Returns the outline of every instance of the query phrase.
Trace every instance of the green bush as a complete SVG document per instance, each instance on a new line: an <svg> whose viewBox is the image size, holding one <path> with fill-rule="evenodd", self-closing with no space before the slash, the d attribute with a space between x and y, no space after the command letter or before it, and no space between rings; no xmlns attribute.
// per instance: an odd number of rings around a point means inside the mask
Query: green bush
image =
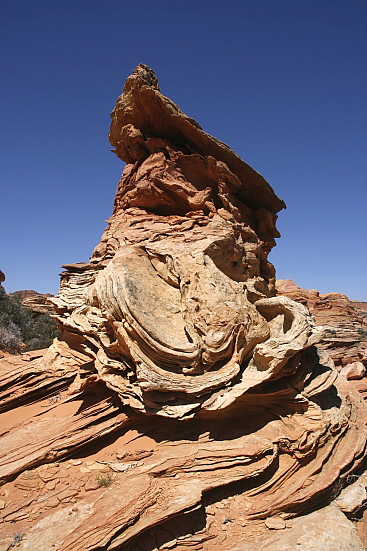
<svg viewBox="0 0 367 551"><path fill-rule="evenodd" d="M14 354L24 351L36 350L50 346L54 338L58 336L58 332L56 324L53 318L48 314L36 315L28 308L23 305L19 296L14 294L8 295L2 285L0 285L0 350L4 350Z"/></svg>
<svg viewBox="0 0 367 551"><path fill-rule="evenodd" d="M20 332L17 326L13 322L9 321L6 326L0 326L0 350L4 350L13 353L20 353L21 351L22 345Z"/></svg>
<svg viewBox="0 0 367 551"><path fill-rule="evenodd" d="M96 475L96 480L100 487L109 487L114 481L114 477L112 473L104 471L105 472L101 471Z"/></svg>
<svg viewBox="0 0 367 551"><path fill-rule="evenodd" d="M25 351L36 350L49 347L51 344L54 338L56 338L59 334L56 324L53 318L48 314L42 314L36 318L34 323L29 332L28 337L25 341Z"/></svg>

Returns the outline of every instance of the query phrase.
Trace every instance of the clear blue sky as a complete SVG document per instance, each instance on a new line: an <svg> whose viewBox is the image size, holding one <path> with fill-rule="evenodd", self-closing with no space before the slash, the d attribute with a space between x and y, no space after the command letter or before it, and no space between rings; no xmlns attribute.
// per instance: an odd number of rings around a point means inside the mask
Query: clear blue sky
<svg viewBox="0 0 367 551"><path fill-rule="evenodd" d="M110 151L108 139L109 115L128 75L139 62L147 63L157 73L162 91L202 125L205 130L226 143L267 179L289 208L279 215L278 226L282 236L270 257L280 278L291 278L304 288L341 292L354 299L367 301L367 241L366 218L367 195L366 114L367 83L366 72L366 36L367 2L356 0L188 0L184 1L62 0L1 0L1 151L0 267L6 275L5 290L31 289L54 293L58 291L60 264L88 260L104 229L106 219L110 216L115 190L124 165Z"/></svg>

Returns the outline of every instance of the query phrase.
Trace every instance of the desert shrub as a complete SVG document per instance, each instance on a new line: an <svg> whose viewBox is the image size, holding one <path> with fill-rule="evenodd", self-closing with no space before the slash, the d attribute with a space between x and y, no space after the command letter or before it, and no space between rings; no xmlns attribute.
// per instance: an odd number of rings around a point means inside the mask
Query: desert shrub
<svg viewBox="0 0 367 551"><path fill-rule="evenodd" d="M14 354L21 352L22 346L21 337L20 332L18 328L14 323L9 321L6 326L0 326L0 350L4 350Z"/></svg>
<svg viewBox="0 0 367 551"><path fill-rule="evenodd" d="M34 322L25 341L25 350L28 351L32 350L36 350L50 346L54 338L56 338L59 334L56 323L52 317L48 314L42 314L37 317Z"/></svg>
<svg viewBox="0 0 367 551"><path fill-rule="evenodd" d="M108 472L104 471L105 472L100 471L96 476L96 480L100 487L108 487L114 482L114 478L112 473L107 471Z"/></svg>
<svg viewBox="0 0 367 551"><path fill-rule="evenodd" d="M15 354L24 351L34 350L47 347L51 344L53 339L58 336L58 332L56 324L53 318L48 314L44 314L35 316L31 310L23 305L19 296L14 294L8 295L2 285L0 285L0 350L4 350Z"/></svg>

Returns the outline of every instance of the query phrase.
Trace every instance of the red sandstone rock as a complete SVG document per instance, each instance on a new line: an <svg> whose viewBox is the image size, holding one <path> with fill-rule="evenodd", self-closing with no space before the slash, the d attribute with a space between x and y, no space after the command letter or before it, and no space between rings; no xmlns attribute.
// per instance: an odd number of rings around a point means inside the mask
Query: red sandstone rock
<svg viewBox="0 0 367 551"><path fill-rule="evenodd" d="M315 346L321 335L306 307L286 297L275 295L275 270L266 258L279 235L275 227L276 214L284 205L266 181L225 145L207 134L159 91L157 80L151 69L141 64L130 76L112 114L110 139L118 156L127 163L116 193L114 212L89 263L64 264L60 291L54 302L62 336L45 352L11 360L7 356L0 364L1 429L0 454L2 545L6 550L18 543L29 551L68 551L166 549L203 551L283 548L278 539L284 534L287 549L297 541L308 551L305 522L314 542L331 538L333 551L343 551L337 541L363 549L351 523L332 502L336 490L365 459L367 440L367 408L351 384L339 377L328 355ZM323 520L333 529L323 529Z"/></svg>
<svg viewBox="0 0 367 551"><path fill-rule="evenodd" d="M345 366L340 370L340 374L344 376L347 380L360 379L364 376L366 372L366 368L362 362L355 362L348 364Z"/></svg>
<svg viewBox="0 0 367 551"><path fill-rule="evenodd" d="M354 307L357 311L360 316L366 321L367 319L367 302L364 302L352 300L351 302Z"/></svg>
<svg viewBox="0 0 367 551"><path fill-rule="evenodd" d="M367 366L367 323L362 314L364 303L357 303L349 300L347 296L337 293L320 294L317 290L303 290L291 280L277 280L276 285L278 295L286 296L306 306L314 317L317 325L325 327L325 332L320 346L328 352L337 366L343 366L353 362L362 362ZM357 310L356 304L360 305Z"/></svg>

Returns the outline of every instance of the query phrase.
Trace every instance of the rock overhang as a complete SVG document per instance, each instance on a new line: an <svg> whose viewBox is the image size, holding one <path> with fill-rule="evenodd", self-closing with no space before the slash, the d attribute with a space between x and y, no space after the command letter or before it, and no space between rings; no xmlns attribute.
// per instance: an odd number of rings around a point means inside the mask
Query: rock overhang
<svg viewBox="0 0 367 551"><path fill-rule="evenodd" d="M121 141L121 132L124 127L131 125L142 133L146 139L154 137L167 140L172 143L177 145L188 153L196 153L207 156L211 156L227 165L231 172L237 176L240 182L240 186L236 192L240 200L254 210L264 208L275 214L286 207L285 202L277 196L272 188L264 178L237 155L229 146L206 133L196 121L184 114L178 106L160 92L157 79L151 69L144 64L140 64L126 82L123 93L118 99L115 107L111 114L112 121L109 137L110 142L115 148L116 155L126 162L132 160Z"/></svg>

